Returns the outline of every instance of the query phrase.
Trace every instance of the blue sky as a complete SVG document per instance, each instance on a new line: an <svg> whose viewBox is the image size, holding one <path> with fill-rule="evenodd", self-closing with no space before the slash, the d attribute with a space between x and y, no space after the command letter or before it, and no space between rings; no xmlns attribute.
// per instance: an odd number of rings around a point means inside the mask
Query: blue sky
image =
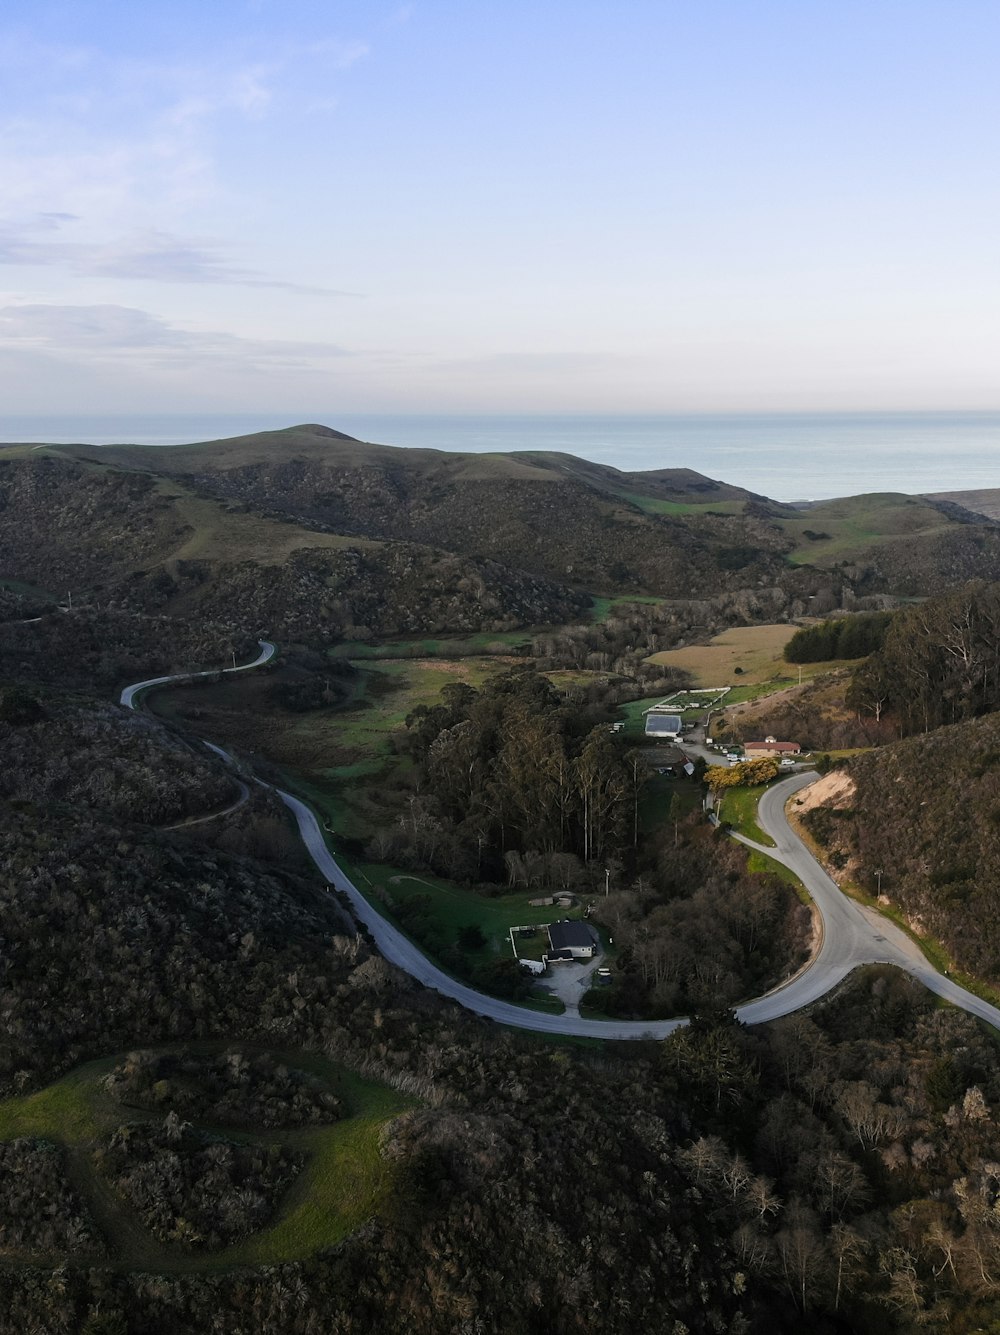
<svg viewBox="0 0 1000 1335"><path fill-rule="evenodd" d="M997 151L999 7L994 3L849 0L476 3L315 3L311 0L148 0L144 3L8 0L0 20L0 379L7 411L275 411L299 420L319 412L620 412L833 409L1000 408L1000 284Z"/></svg>

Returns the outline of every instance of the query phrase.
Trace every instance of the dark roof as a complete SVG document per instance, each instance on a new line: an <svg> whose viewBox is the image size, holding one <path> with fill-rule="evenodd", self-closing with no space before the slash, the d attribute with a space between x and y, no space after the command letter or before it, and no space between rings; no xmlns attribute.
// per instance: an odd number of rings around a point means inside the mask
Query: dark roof
<svg viewBox="0 0 1000 1335"><path fill-rule="evenodd" d="M584 922L563 920L549 925L548 930L549 939L553 950L561 950L573 947L594 947L594 937L588 925Z"/></svg>
<svg viewBox="0 0 1000 1335"><path fill-rule="evenodd" d="M672 735L679 733L682 727L682 721L679 715L670 715L650 713L646 715L645 732L654 733Z"/></svg>

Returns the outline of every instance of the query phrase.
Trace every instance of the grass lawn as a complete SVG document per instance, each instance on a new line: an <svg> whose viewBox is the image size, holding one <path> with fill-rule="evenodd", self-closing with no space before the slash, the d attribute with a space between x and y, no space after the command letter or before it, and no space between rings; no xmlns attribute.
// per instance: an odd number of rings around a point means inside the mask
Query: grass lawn
<svg viewBox="0 0 1000 1335"><path fill-rule="evenodd" d="M664 825L665 821L682 820L693 811L702 808L702 787L689 779L680 779L667 775L653 773L644 786L639 801L639 828L641 834L648 834Z"/></svg>
<svg viewBox="0 0 1000 1335"><path fill-rule="evenodd" d="M724 790L719 812L720 821L743 835L767 846L774 847L774 840L761 829L757 822L757 809L760 798L766 790L767 785L733 788Z"/></svg>
<svg viewBox="0 0 1000 1335"><path fill-rule="evenodd" d="M537 889L521 890L496 897L482 896L433 875L411 873L383 864L348 865L344 861L344 866L377 907L391 914L392 906L423 896L428 897L434 920L451 941L463 926L478 925L487 938L486 956L510 952L508 933L511 926L546 924L563 917L577 919L582 916L581 908L563 909L553 905L532 907L528 900L543 896L546 892Z"/></svg>
<svg viewBox="0 0 1000 1335"><path fill-rule="evenodd" d="M328 1127L289 1130L282 1138L283 1143L309 1157L306 1167L286 1196L278 1221L270 1228L213 1258L215 1265L265 1264L302 1259L345 1238L378 1211L391 1186L392 1171L380 1153L380 1140L384 1127L393 1117L415 1105L415 1101L388 1088L353 1075L340 1081L340 1089L346 1096L352 1116Z"/></svg>
<svg viewBox="0 0 1000 1335"><path fill-rule="evenodd" d="M0 579L0 586L15 593L36 598L43 601L58 602L58 596L45 589L35 585L14 579Z"/></svg>
<svg viewBox="0 0 1000 1335"><path fill-rule="evenodd" d="M279 1052L275 1055L320 1077L345 1102L346 1116L330 1125L255 1131L251 1128L233 1129L232 1139L286 1146L306 1156L307 1163L282 1202L272 1225L231 1247L209 1254L184 1252L162 1244L142 1230L130 1208L96 1170L89 1156L99 1137L126 1121L161 1122L162 1112L121 1106L104 1088L102 1081L121 1057L87 1063L41 1091L0 1102L0 1140L34 1136L65 1146L71 1158L75 1183L108 1241L118 1267L173 1271L216 1270L239 1264L270 1264L304 1258L343 1239L377 1211L391 1187L393 1168L380 1154L380 1137L388 1121L417 1102L338 1066L316 1053ZM186 1049L214 1053L231 1046L222 1042L199 1042ZM183 1045L161 1050L185 1051Z"/></svg>

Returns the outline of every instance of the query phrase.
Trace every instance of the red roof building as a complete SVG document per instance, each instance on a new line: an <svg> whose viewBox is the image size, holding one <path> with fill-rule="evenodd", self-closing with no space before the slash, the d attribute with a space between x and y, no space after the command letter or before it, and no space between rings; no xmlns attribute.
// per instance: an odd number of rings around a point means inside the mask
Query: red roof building
<svg viewBox="0 0 1000 1335"><path fill-rule="evenodd" d="M800 743L778 741L770 737L762 741L748 742L744 744L744 751L749 756L770 756L793 755L801 753Z"/></svg>

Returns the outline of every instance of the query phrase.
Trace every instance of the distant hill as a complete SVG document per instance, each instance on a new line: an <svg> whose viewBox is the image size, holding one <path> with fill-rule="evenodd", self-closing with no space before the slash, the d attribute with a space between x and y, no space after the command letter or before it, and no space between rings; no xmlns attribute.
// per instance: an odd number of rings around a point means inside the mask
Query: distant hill
<svg viewBox="0 0 1000 1335"><path fill-rule="evenodd" d="M793 507L685 468L627 472L558 452L464 453L369 444L322 425L306 425L181 447L12 445L0 451L1 577L48 591L89 590L113 605L267 627L273 634L316 642L373 636L504 630L580 619L594 595L699 600L750 590L775 589L788 615L849 604L857 594L925 595L975 576L1000 579L1000 525L953 502L888 493Z"/></svg>
<svg viewBox="0 0 1000 1335"><path fill-rule="evenodd" d="M277 637L324 644L348 636L504 630L576 619L590 606L590 596L491 559L459 559L451 552L424 545L318 531L281 516L270 517L196 491L180 481L114 465L89 447L0 453L0 578L48 591L85 593L103 607L123 607L239 627L264 628Z"/></svg>
<svg viewBox="0 0 1000 1335"><path fill-rule="evenodd" d="M200 445L162 448L110 447L87 456L176 478L198 493L345 536L419 543L476 559L489 559L594 592L701 596L763 579L772 583L784 564L785 539L757 510L768 510L771 503L746 491L683 469L647 474L626 473L564 454L527 451L508 454L459 453L368 444L329 434L327 428L308 425Z"/></svg>
<svg viewBox="0 0 1000 1335"><path fill-rule="evenodd" d="M933 493L925 498L930 501L958 506L978 516L1000 521L1000 488Z"/></svg>

